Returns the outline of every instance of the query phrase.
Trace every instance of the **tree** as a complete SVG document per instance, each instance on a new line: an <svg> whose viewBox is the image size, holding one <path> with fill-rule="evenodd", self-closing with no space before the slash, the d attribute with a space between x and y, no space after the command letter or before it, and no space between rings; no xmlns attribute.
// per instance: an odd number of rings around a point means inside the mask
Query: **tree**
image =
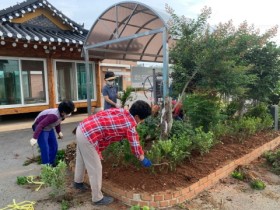
<svg viewBox="0 0 280 210"><path fill-rule="evenodd" d="M276 89L279 76L279 48L269 40L277 33L277 28L273 27L261 36L259 32L253 25L249 26L246 21L236 28L231 21L225 23L221 23L212 27L206 22L212 12L210 8L205 7L197 19L188 19L183 16L179 18L171 8L167 6L167 10L171 15L170 28L170 32L172 36L177 38L177 43L170 49L170 57L174 64L174 71L172 75L173 81L173 93L179 94L186 83L195 71L197 72L187 88L186 92L190 93L197 92L207 93L210 95L237 99L244 102L247 99L262 100L271 98ZM260 86L260 82L266 82L265 87Z"/></svg>

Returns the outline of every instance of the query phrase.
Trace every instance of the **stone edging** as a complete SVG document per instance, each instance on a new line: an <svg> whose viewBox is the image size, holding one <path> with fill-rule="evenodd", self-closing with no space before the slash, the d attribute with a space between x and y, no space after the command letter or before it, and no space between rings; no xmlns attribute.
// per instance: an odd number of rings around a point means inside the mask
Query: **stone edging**
<svg viewBox="0 0 280 210"><path fill-rule="evenodd" d="M219 180L228 176L235 170L237 166L241 165L245 165L251 162L264 153L265 151L272 150L277 147L280 143L280 137L278 137L273 140L265 144L242 157L238 159L232 161L228 163L224 166L218 169L214 172L185 188L179 188L175 190L169 190L160 192L152 193L134 193L136 192L122 190L116 187L111 183L105 180L102 185L102 189L106 194L110 195L115 198L130 206L138 205L142 206L146 206L158 208L164 208L173 206L177 204L183 203L184 201L189 200L193 198L203 191L216 184ZM88 184L88 177L86 177L86 181Z"/></svg>

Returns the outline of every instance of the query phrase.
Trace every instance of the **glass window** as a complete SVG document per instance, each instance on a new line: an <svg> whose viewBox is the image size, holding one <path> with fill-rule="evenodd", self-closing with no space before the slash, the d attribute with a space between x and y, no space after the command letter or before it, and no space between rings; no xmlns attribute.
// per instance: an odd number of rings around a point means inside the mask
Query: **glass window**
<svg viewBox="0 0 280 210"><path fill-rule="evenodd" d="M77 70L78 94L78 100L86 100L87 98L87 86L86 67L85 63L77 63ZM90 71L90 83L93 84L93 71ZM94 98L94 89L92 89L91 92L91 98ZM89 69L93 70L92 69L92 64L89 64Z"/></svg>
<svg viewBox="0 0 280 210"><path fill-rule="evenodd" d="M58 101L62 101L64 99L76 100L77 96L76 95L76 81L75 64L70 62L58 62L56 63L57 75L57 79L58 97Z"/></svg>
<svg viewBox="0 0 280 210"><path fill-rule="evenodd" d="M22 68L22 77L23 89L24 103L26 104L45 103L46 101L44 73L44 65L43 61L22 60L21 64Z"/></svg>
<svg viewBox="0 0 280 210"><path fill-rule="evenodd" d="M57 79L57 83L58 101L62 101L64 99L70 99L74 101L82 100L86 100L87 98L87 91L86 82L87 84L86 78L87 80L86 73L86 67L85 63L65 62L57 61L56 63ZM90 71L90 82L93 84L94 75L93 66L92 64L89 65ZM92 85L91 96L91 98L94 98L94 90L93 85Z"/></svg>
<svg viewBox="0 0 280 210"><path fill-rule="evenodd" d="M20 79L19 62L16 60L6 60L0 59L0 105L6 105L21 104L21 92Z"/></svg>

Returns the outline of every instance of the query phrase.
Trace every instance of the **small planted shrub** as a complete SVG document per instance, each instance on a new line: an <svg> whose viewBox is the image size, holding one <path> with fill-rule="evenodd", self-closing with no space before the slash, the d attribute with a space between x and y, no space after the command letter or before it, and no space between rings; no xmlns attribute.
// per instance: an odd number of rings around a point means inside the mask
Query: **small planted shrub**
<svg viewBox="0 0 280 210"><path fill-rule="evenodd" d="M55 164L55 165L59 165L57 164L61 161L64 161L65 159L65 150L64 149L58 150L56 157Z"/></svg>
<svg viewBox="0 0 280 210"><path fill-rule="evenodd" d="M199 151L201 154L202 156L204 153L208 153L210 149L213 145L214 139L214 135L211 131L207 132L204 132L201 127L195 129L195 134L192 138L194 149Z"/></svg>
<svg viewBox="0 0 280 210"><path fill-rule="evenodd" d="M17 179L17 184L20 185L24 185L28 183L27 177L25 176L18 176Z"/></svg>
<svg viewBox="0 0 280 210"><path fill-rule="evenodd" d="M51 195L54 196L58 195L64 192L65 190L66 172L67 165L66 164L64 161L60 161L56 167L53 167L49 165L42 165L41 176L41 180L48 186L52 188L52 190Z"/></svg>
<svg viewBox="0 0 280 210"><path fill-rule="evenodd" d="M273 152L274 151L269 151L265 153L264 152L264 157L265 157L267 162L272 166L272 172L273 172L278 175L280 175L280 149Z"/></svg>
<svg viewBox="0 0 280 210"><path fill-rule="evenodd" d="M62 200L61 205L61 210L68 210L70 207L69 201L65 200Z"/></svg>
<svg viewBox="0 0 280 210"><path fill-rule="evenodd" d="M262 180L256 179L254 180L252 180L250 184L252 188L257 190L261 190L265 189L266 185L265 184Z"/></svg>
<svg viewBox="0 0 280 210"><path fill-rule="evenodd" d="M237 179L242 181L242 179L243 181L245 177L244 174L240 171L236 170L232 172L231 175L233 178Z"/></svg>
<svg viewBox="0 0 280 210"><path fill-rule="evenodd" d="M138 205L134 205L136 206L133 206L129 209L132 210L155 210L155 208L153 207L145 206L141 207Z"/></svg>
<svg viewBox="0 0 280 210"><path fill-rule="evenodd" d="M127 90L123 90L123 93L119 94L119 96L121 103L121 104L123 108L126 104L126 103L133 100L133 98L132 94L133 90L131 86L129 86L125 89Z"/></svg>

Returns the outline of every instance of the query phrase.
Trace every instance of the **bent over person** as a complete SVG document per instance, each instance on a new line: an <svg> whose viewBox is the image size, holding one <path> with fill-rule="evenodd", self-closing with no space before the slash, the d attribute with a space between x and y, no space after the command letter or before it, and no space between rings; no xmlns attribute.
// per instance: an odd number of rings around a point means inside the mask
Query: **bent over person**
<svg viewBox="0 0 280 210"><path fill-rule="evenodd" d="M58 145L55 133L53 128L55 128L56 132L61 140L63 137L60 124L65 118L70 116L72 112L74 112L75 108L74 103L69 100L64 100L59 104L58 108L47 109L39 113L34 122L32 126L33 132L34 130L33 136L30 140L31 147L38 143L40 149L41 155L41 160L42 164L49 164L55 167L55 161L58 149Z"/></svg>
<svg viewBox="0 0 280 210"><path fill-rule="evenodd" d="M96 114L90 116L82 121L78 126L76 130L77 149L76 150L76 162L74 180L74 187L77 189L85 189L84 181L85 169L87 170L92 193L92 200L94 205L104 205L112 203L114 198L107 196L103 196L101 191L102 185L102 166L101 161L102 157L101 153L106 147L112 143L121 141L126 138L129 142L132 153L139 159L144 167L150 167L152 164L149 159L145 158L144 153L140 144L138 134L136 130L136 126L151 114L151 108L147 102L140 100L133 103L129 111L122 108L114 108L101 111Z"/></svg>

